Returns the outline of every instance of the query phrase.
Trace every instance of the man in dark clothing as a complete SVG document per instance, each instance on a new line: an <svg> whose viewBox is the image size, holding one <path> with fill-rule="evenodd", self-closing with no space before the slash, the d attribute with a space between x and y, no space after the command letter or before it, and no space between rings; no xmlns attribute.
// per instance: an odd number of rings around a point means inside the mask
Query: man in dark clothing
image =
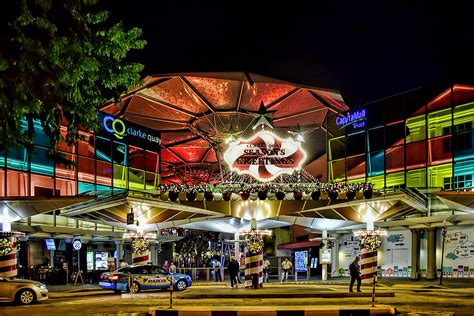
<svg viewBox="0 0 474 316"><path fill-rule="evenodd" d="M351 279L349 288L349 292L353 292L353 286L356 279L357 281L357 292L361 292L360 288L361 284L360 271L360 267L358 261L359 263L360 257L358 256L356 256L355 260L351 263L349 267Z"/></svg>
<svg viewBox="0 0 474 316"><path fill-rule="evenodd" d="M234 283L237 289L238 286L238 283L237 278L239 271L239 265L238 263L233 256L232 256L228 266L228 269L231 283L231 287L234 288Z"/></svg>

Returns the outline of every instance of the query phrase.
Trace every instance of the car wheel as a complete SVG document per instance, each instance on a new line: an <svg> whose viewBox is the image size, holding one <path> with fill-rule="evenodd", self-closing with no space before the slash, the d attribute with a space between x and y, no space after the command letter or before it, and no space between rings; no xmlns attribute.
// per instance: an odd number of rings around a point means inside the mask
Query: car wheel
<svg viewBox="0 0 474 316"><path fill-rule="evenodd" d="M137 282L133 282L132 286L130 288L130 293L135 294L139 292L140 292L140 286Z"/></svg>
<svg viewBox="0 0 474 316"><path fill-rule="evenodd" d="M179 280L176 285L176 287L179 291L183 291L186 290L187 286L187 283L183 280Z"/></svg>
<svg viewBox="0 0 474 316"><path fill-rule="evenodd" d="M35 294L32 290L28 289L24 289L19 291L16 297L16 301L24 305L28 305L34 302L35 300Z"/></svg>

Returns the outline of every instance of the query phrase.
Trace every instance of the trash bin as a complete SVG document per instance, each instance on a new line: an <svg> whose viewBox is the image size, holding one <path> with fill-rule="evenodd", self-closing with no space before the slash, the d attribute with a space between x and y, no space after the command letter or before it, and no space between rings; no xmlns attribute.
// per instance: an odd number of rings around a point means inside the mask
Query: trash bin
<svg viewBox="0 0 474 316"><path fill-rule="evenodd" d="M252 274L252 284L254 289L258 289L259 281L259 275L257 274Z"/></svg>

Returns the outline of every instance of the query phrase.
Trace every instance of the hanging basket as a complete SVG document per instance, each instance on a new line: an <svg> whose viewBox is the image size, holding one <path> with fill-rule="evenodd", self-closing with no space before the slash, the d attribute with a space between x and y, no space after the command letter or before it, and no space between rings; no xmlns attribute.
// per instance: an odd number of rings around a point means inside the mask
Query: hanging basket
<svg viewBox="0 0 474 316"><path fill-rule="evenodd" d="M178 197L180 201L186 201L187 197L187 193L185 191L181 191L180 193L179 191Z"/></svg>
<svg viewBox="0 0 474 316"><path fill-rule="evenodd" d="M306 200L310 200L311 198L311 193L310 191L307 191L303 192L303 199Z"/></svg>
<svg viewBox="0 0 474 316"><path fill-rule="evenodd" d="M293 192L289 192L285 194L285 200L293 200L294 198L294 194Z"/></svg>
<svg viewBox="0 0 474 316"><path fill-rule="evenodd" d="M196 195L198 195L194 192L188 192L186 195L187 200L190 201L194 201L196 199Z"/></svg>
<svg viewBox="0 0 474 316"><path fill-rule="evenodd" d="M169 199L174 202L178 199L179 193L174 191L170 191L169 194Z"/></svg>
<svg viewBox="0 0 474 316"><path fill-rule="evenodd" d="M225 201L230 201L232 194L233 193L226 191L228 192L225 192L222 194L224 202Z"/></svg>
<svg viewBox="0 0 474 316"><path fill-rule="evenodd" d="M346 194L347 199L351 200L355 198L356 192L351 190L352 191L348 191Z"/></svg>
<svg viewBox="0 0 474 316"><path fill-rule="evenodd" d="M160 199L163 201L168 201L169 197L169 192L165 191L162 191L160 194Z"/></svg>
<svg viewBox="0 0 474 316"><path fill-rule="evenodd" d="M261 200L265 200L267 197L267 191L261 190L262 191L258 191L258 198Z"/></svg>
<svg viewBox="0 0 474 316"><path fill-rule="evenodd" d="M337 200L338 196L338 192L336 191L330 191L328 194L329 198L332 200Z"/></svg>
<svg viewBox="0 0 474 316"><path fill-rule="evenodd" d="M239 200L240 196L239 194L233 193L231 195L231 199L232 201L236 201Z"/></svg>
<svg viewBox="0 0 474 316"><path fill-rule="evenodd" d="M256 192L251 192L250 195L250 200L254 201L258 199L258 193Z"/></svg>
<svg viewBox="0 0 474 316"><path fill-rule="evenodd" d="M283 200L285 197L285 193L280 191L276 193L276 196L277 200Z"/></svg>
<svg viewBox="0 0 474 316"><path fill-rule="evenodd" d="M321 191L317 190L318 191L313 191L311 194L311 198L314 200L319 200L319 199L321 196Z"/></svg>
<svg viewBox="0 0 474 316"><path fill-rule="evenodd" d="M339 192L337 198L341 200L347 199L346 198L346 192Z"/></svg>
<svg viewBox="0 0 474 316"><path fill-rule="evenodd" d="M223 194L219 192L215 193L214 194L214 200L217 201L221 201L223 198Z"/></svg>
<svg viewBox="0 0 474 316"><path fill-rule="evenodd" d="M322 191L321 194L321 199L323 200L327 200L328 198L328 192L326 191Z"/></svg>
<svg viewBox="0 0 474 316"><path fill-rule="evenodd" d="M267 194L267 198L270 200L274 200L276 199L276 195L275 192L268 192Z"/></svg>
<svg viewBox="0 0 474 316"><path fill-rule="evenodd" d="M207 202L208 201L212 201L214 199L214 195L213 192L205 192L204 196Z"/></svg>
<svg viewBox="0 0 474 316"><path fill-rule="evenodd" d="M366 199L368 199L372 198L373 192L373 190L371 189L367 190L365 190L363 194Z"/></svg>
<svg viewBox="0 0 474 316"><path fill-rule="evenodd" d="M303 197L303 193L300 191L296 191L292 194L294 195L294 199L297 200L301 200Z"/></svg>
<svg viewBox="0 0 474 316"><path fill-rule="evenodd" d="M250 193L248 192L241 192L240 195L241 199L244 200L244 201L249 199Z"/></svg>
<svg viewBox="0 0 474 316"><path fill-rule="evenodd" d="M196 196L196 200L199 201L203 201L205 196L205 193L203 192L198 192Z"/></svg>
<svg viewBox="0 0 474 316"><path fill-rule="evenodd" d="M359 199L363 199L364 197L364 195L362 191L360 190L358 191L356 191L356 198Z"/></svg>

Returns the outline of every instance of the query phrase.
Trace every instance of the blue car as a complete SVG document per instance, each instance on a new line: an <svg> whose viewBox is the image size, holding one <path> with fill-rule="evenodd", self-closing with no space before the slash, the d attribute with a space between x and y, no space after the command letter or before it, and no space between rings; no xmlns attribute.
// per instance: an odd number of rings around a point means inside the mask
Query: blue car
<svg viewBox="0 0 474 316"><path fill-rule="evenodd" d="M132 293L137 293L143 290L161 289L166 291L170 286L170 280L172 276L172 284L175 290L183 291L192 284L192 280L190 276L183 274L174 273L172 274L160 267L153 265L137 265L135 266L123 267L113 272L103 273L101 276L101 281L99 282L99 286L104 289L110 289L117 293L124 291Z"/></svg>

